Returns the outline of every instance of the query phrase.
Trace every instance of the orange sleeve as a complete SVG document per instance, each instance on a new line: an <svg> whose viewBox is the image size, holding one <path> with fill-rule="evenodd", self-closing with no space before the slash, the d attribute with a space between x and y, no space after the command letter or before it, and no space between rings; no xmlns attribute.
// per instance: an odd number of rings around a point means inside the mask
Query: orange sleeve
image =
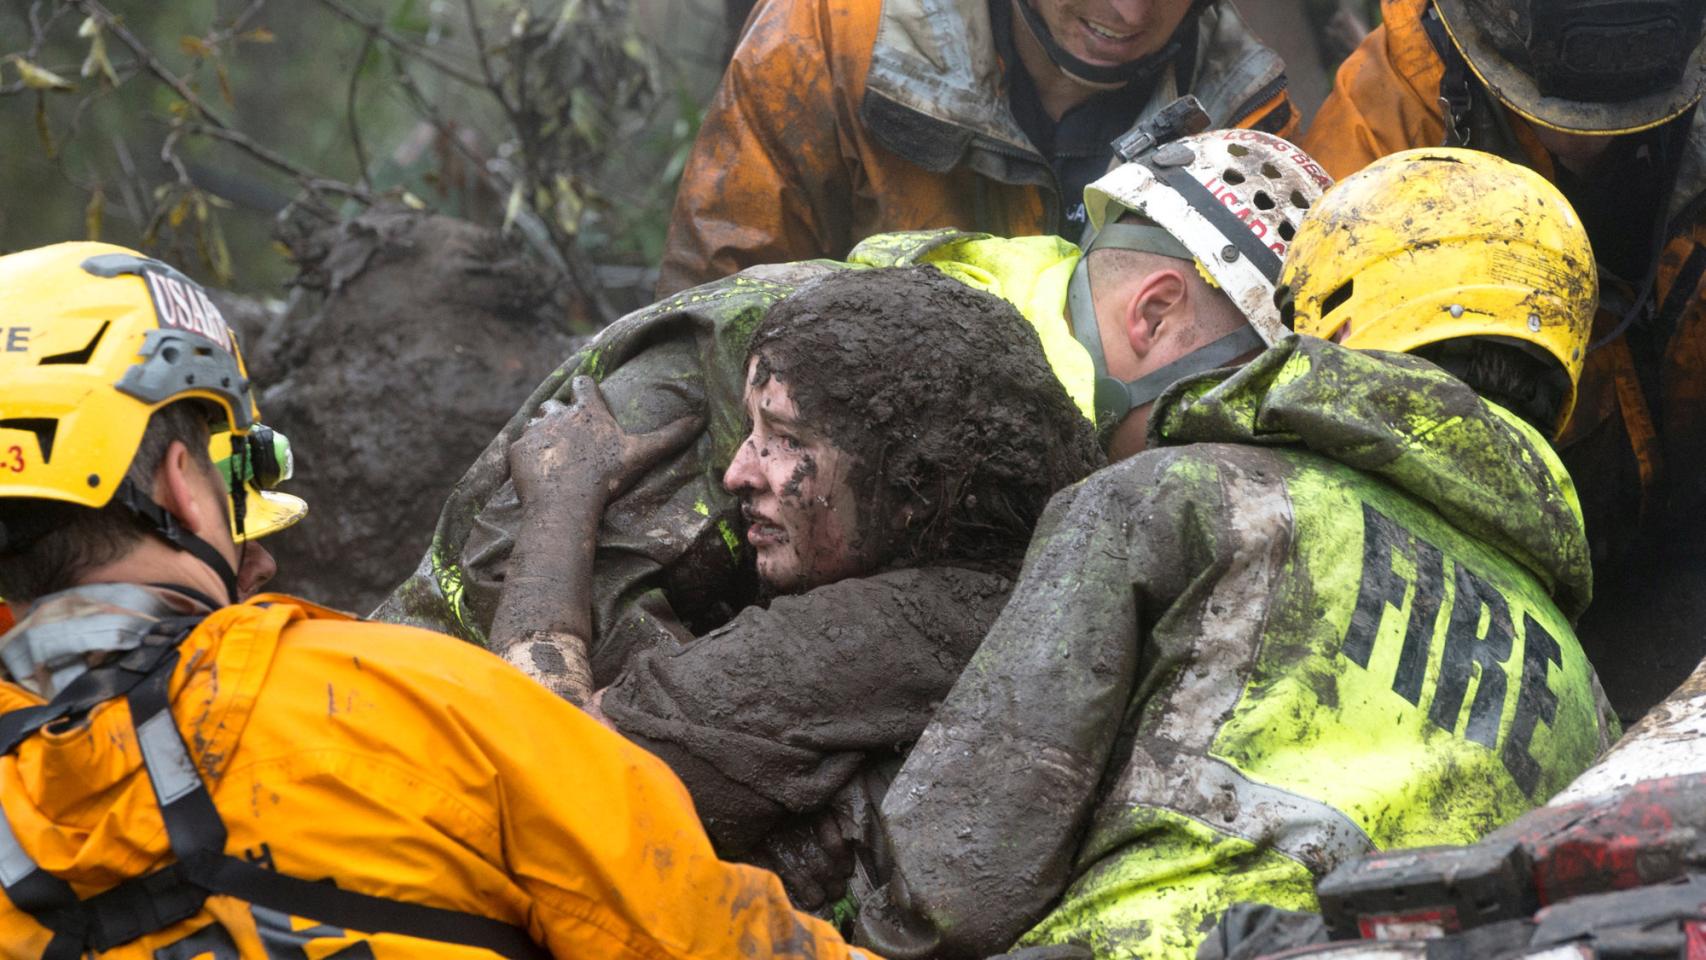
<svg viewBox="0 0 1706 960"><path fill-rule="evenodd" d="M843 113L835 101L842 93L831 73L833 24L848 15L831 0L763 0L754 11L696 139L676 198L657 288L659 297L760 264L843 255L850 244L852 184L835 119Z"/></svg>
<svg viewBox="0 0 1706 960"><path fill-rule="evenodd" d="M828 924L793 909L778 878L766 871L717 859L685 788L663 763L492 657L481 656L483 666L459 667L465 677L454 712L489 760L500 795L505 870L531 899L530 928L555 957L643 957L664 960L749 956L827 960L880 960L848 946Z"/></svg>
<svg viewBox="0 0 1706 960"><path fill-rule="evenodd" d="M1299 143L1336 180L1352 174L1376 159L1407 148L1438 145L1444 140L1444 121L1437 97L1444 67L1427 38L1420 19L1423 3L1418 0L1390 0L1382 6L1386 23L1372 31L1339 68L1332 91Z"/></svg>

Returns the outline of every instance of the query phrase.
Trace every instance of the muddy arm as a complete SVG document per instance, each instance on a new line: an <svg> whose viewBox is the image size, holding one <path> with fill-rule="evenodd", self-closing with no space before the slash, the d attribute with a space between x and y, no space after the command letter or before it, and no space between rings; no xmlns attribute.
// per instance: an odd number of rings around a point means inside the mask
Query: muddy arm
<svg viewBox="0 0 1706 960"><path fill-rule="evenodd" d="M727 855L744 856L791 815L822 810L868 758L892 758L918 735L1001 609L1011 582L1003 576L948 567L929 567L843 580L799 595L776 598L768 607L749 607L725 626L690 643L644 651L632 658L627 673L605 692L604 708L618 730L670 763L689 788L714 840Z"/></svg>
<svg viewBox="0 0 1706 960"><path fill-rule="evenodd" d="M567 484L554 495L527 512L517 535L516 544L493 623L490 648L542 685L578 706L586 706L594 690L586 640L591 636L592 568L598 526L605 500L598 490Z"/></svg>
<svg viewBox="0 0 1706 960"><path fill-rule="evenodd" d="M550 405L509 450L510 472L524 511L511 564L494 616L491 648L540 683L579 706L588 706L594 690L586 640L592 635L593 564L600 522L607 503L660 461L699 433L704 422L698 417L683 418L653 433L631 436L620 428L591 377L580 376L573 383L575 401L571 406Z"/></svg>
<svg viewBox="0 0 1706 960"><path fill-rule="evenodd" d="M859 940L889 957L982 957L1005 950L1051 908L1070 882L1098 789L1152 660L1145 627L1176 595L1192 563L1174 530L1190 522L1178 503L1156 506L1152 460L1109 468L1055 497L1041 522L1012 598L913 750L881 805L891 871L874 894L861 900Z"/></svg>

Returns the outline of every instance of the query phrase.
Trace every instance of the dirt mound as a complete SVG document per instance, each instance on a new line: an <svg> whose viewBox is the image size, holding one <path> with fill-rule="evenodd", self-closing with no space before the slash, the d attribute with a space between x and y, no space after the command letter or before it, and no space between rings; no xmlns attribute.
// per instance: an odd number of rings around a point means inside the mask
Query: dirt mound
<svg viewBox="0 0 1706 960"><path fill-rule="evenodd" d="M300 525L267 540L280 565L275 588L364 614L412 570L427 545L442 502L451 486L538 382L570 352L570 338L561 331L562 291L515 243L467 222L409 211L378 210L329 228L286 238L300 267L298 302L289 316L249 342L263 416L290 436L296 456L296 478L288 488L309 501L312 511Z"/></svg>

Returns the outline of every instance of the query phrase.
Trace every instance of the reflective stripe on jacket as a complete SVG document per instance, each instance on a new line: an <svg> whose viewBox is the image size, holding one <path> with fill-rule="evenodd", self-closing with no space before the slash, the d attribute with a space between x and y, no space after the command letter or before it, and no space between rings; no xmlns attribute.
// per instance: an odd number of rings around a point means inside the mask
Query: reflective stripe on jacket
<svg viewBox="0 0 1706 960"><path fill-rule="evenodd" d="M1645 322L1657 356L1642 362L1627 336L1620 334L1589 353L1573 418L1559 448L1580 486L1597 563L1623 552L1619 540L1634 531L1650 508L1667 507L1685 517L1705 504L1694 465L1706 458L1706 320L1701 285L1706 276L1706 114L1696 112L1688 149L1671 196L1652 300L1653 317ZM1299 142L1336 179L1342 179L1375 159L1407 148L1440 145L1447 137L1440 96L1445 65L1423 26L1429 0L1384 0L1383 22L1341 66L1332 92ZM1472 132L1470 146L1505 154L1554 180L1552 161L1526 121L1501 106L1492 121L1504 142L1477 142L1488 132L1485 126ZM1623 312L1613 300L1606 298L1595 327L1596 342L1617 330ZM1689 474L1663 478L1662 465L1668 462ZM1620 284L1602 283L1602 291L1628 298ZM1663 493L1670 502L1658 502L1661 478L1676 485Z"/></svg>
<svg viewBox="0 0 1706 960"><path fill-rule="evenodd" d="M372 895L477 914L522 927L553 956L687 958L765 955L858 958L825 924L792 911L777 880L765 872L717 861L680 784L663 765L482 650L405 627L356 622L293 598L271 595L214 612L184 640L169 688L170 712L229 832L226 852L281 873ZM0 806L29 858L88 897L169 861L159 804L142 765L127 703L116 699L94 709L86 723L35 735L0 762ZM193 917L100 955L114 957L490 957L479 949L307 923L224 896L214 896ZM0 903L0 956L39 957L49 935L5 900ZM0 683L0 711L41 703L20 687Z"/></svg>
<svg viewBox="0 0 1706 960"><path fill-rule="evenodd" d="M668 294L758 264L843 256L860 239L882 232L952 226L1013 237L1053 232L1061 199L1049 165L1020 130L1002 95L1002 70L995 49L986 0L765 0L756 8L705 118L677 195L658 290ZM1230 3L1218 0L1204 11L1191 92L1202 100L1216 126L1254 126L1287 136L1297 127L1297 117L1283 89L1283 63L1248 31ZM1181 93L1168 70L1139 116L1145 119Z"/></svg>
<svg viewBox="0 0 1706 960"><path fill-rule="evenodd" d="M890 957L986 955L1020 943L1082 943L1101 957L1190 958L1215 916L1237 900L1305 908L1313 903L1313 880L1345 858L1376 848L1468 842L1543 801L1591 763L1618 729L1570 625L1592 594L1586 544L1568 477L1540 435L1432 366L1406 356L1356 353L1313 338L1288 338L1237 372L1217 371L1177 384L1157 402L1150 449L1058 494L1042 521L1008 605L909 757L882 804L895 876L863 901L859 925L870 946Z"/></svg>

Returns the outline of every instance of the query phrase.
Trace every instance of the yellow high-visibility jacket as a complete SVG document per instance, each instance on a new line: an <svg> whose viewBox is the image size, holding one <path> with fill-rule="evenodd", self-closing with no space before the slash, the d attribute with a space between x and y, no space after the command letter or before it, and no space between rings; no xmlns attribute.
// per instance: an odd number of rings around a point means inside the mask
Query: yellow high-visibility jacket
<svg viewBox="0 0 1706 960"><path fill-rule="evenodd" d="M716 859L684 789L662 764L474 645L416 629L357 621L287 596L265 595L214 612L185 638L169 687L170 713L229 833L225 852L284 874L359 892L490 917L524 929L553 956L565 958L858 957L822 922L792 911L774 875ZM20 845L41 869L68 882L83 899L171 862L170 845L125 699L96 706L84 723L37 733L0 761L0 805ZM384 934L373 936L294 918L219 894L191 918L103 953L102 957L492 957L481 949ZM40 957L51 937L45 928L0 896L0 958ZM16 710L42 702L19 686L0 682L0 710Z"/></svg>
<svg viewBox="0 0 1706 960"><path fill-rule="evenodd" d="M1313 910L1315 881L1341 863L1377 849L1472 842L1547 799L1588 767L1619 730L1570 624L1592 597L1588 550L1570 479L1540 433L1431 364L1405 355L1354 351L1312 337L1288 337L1237 371L1215 370L1179 381L1152 408L1149 449L1058 493L1043 516L1010 600L911 752L881 804L890 873L861 897L857 931L888 957L979 957L1020 945L1084 945L1100 960L1189 960L1224 909L1243 900Z"/></svg>

